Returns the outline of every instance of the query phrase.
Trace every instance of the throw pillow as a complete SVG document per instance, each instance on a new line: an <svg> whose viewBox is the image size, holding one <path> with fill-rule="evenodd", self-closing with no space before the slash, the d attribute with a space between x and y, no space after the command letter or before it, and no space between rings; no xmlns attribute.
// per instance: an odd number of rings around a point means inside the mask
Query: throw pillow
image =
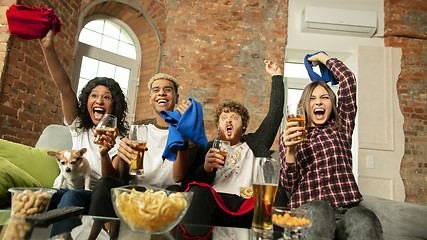
<svg viewBox="0 0 427 240"><path fill-rule="evenodd" d="M42 186L37 180L21 169L17 167L4 158L0 157L0 207L10 207L10 194L8 191L9 188L14 187L40 187Z"/></svg>
<svg viewBox="0 0 427 240"><path fill-rule="evenodd" d="M16 143L9 141L0 139L0 156L7 160L17 167L24 171L34 178L44 187L52 187L54 181L59 174L59 168L57 163L55 159L47 154L48 149L35 148L21 144ZM60 151L58 150L51 150L54 151Z"/></svg>

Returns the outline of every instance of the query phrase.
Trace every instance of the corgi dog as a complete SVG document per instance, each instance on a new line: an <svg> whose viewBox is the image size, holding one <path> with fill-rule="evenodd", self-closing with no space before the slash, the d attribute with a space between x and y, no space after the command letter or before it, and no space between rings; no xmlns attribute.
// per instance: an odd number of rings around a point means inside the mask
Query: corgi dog
<svg viewBox="0 0 427 240"><path fill-rule="evenodd" d="M60 174L55 180L53 188L64 188L72 190L73 189L81 189L90 190L91 168L87 159L83 156L87 149L83 148L79 150L64 150L60 152L48 151L47 154L57 159L58 164L60 169Z"/></svg>

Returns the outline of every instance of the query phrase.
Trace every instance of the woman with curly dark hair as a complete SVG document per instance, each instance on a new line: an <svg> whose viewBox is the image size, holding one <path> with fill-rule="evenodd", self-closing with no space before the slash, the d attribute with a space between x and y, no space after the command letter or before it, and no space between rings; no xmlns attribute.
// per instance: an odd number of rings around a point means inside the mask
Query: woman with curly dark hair
<svg viewBox="0 0 427 240"><path fill-rule="evenodd" d="M77 149L86 148L87 151L84 156L88 159L92 171L91 178L90 189L92 189L97 181L101 176L108 175L118 176L118 161L113 161L113 156L117 155L117 149L121 141L117 136L125 136L127 133L128 125L126 121L127 105L124 95L118 83L114 79L103 77L98 77L90 80L82 90L78 99L72 87L70 78L61 64L55 49L53 28L51 28L43 38L39 39L50 74L53 80L60 92L65 125L69 127L72 137L73 145L72 149ZM61 188L53 197L51 203L51 208L57 207L59 208L67 206L83 206L87 209L89 208L92 191L83 189L77 189L73 190ZM111 114L117 117L117 127L114 133L109 133L101 135L102 141L101 146L94 143L95 135L95 128L105 114ZM67 235L74 226L80 224L79 219L72 219L64 224L54 226L52 230L52 236L65 232Z"/></svg>
<svg viewBox="0 0 427 240"><path fill-rule="evenodd" d="M80 118L80 128L87 130L91 129L95 126L87 107L88 100L90 95L92 91L95 87L100 85L105 86L110 90L113 97L113 109L111 114L117 117L117 127L120 135L124 137L128 130L126 119L127 105L123 92L118 83L114 80L110 78L102 77L96 77L87 83L81 91L78 99L79 103L79 107L78 118Z"/></svg>

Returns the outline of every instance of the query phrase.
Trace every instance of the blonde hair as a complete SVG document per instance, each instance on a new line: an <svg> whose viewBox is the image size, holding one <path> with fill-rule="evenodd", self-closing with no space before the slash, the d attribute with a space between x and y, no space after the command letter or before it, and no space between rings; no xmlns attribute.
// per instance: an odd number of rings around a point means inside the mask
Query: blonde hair
<svg viewBox="0 0 427 240"><path fill-rule="evenodd" d="M161 79L168 80L172 82L174 84L175 92L178 93L178 89L179 85L177 81L174 77L167 74L161 73L159 73L150 78L150 79L147 86L148 86L148 88L151 92L151 88L154 81Z"/></svg>

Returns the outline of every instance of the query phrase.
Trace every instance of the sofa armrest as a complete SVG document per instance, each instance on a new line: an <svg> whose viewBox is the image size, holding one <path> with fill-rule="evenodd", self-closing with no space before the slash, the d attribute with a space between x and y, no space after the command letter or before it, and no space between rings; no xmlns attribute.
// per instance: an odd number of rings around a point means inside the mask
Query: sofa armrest
<svg viewBox="0 0 427 240"><path fill-rule="evenodd" d="M46 127L43 131L37 142L35 147L37 148L54 149L58 149L65 150L72 149L72 137L69 129L67 126L61 125L51 124Z"/></svg>
<svg viewBox="0 0 427 240"><path fill-rule="evenodd" d="M426 226L427 220L427 206L423 206L404 202L400 202L381 198L373 196L365 195L363 200L360 205L372 210L378 217L382 226L383 232L383 236L385 240L390 239L408 240L423 239L427 236L427 230Z"/></svg>

